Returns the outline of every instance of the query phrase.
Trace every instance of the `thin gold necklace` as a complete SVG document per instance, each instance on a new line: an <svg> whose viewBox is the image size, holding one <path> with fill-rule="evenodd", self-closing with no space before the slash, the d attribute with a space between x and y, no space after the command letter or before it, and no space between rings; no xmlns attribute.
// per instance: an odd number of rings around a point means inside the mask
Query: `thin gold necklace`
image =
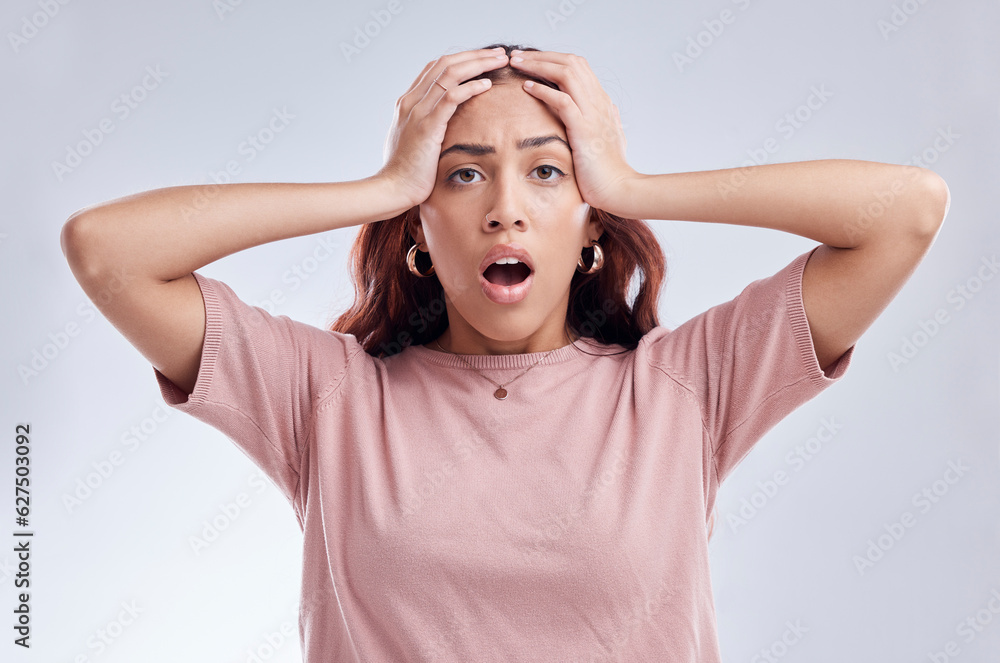
<svg viewBox="0 0 1000 663"><path fill-rule="evenodd" d="M557 348L547 353L523 372L504 384L499 384L488 377L481 372L461 355L450 351L444 348L436 338L435 342L439 348L459 358L471 368L495 385L497 388L493 395L499 400L506 400L508 393L504 386L510 384L536 366L547 357L560 348Z"/></svg>

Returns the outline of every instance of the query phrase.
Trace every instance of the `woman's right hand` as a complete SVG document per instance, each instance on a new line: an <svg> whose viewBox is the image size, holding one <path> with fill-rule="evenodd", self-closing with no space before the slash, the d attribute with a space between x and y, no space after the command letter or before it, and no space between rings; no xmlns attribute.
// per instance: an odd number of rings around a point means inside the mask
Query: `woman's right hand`
<svg viewBox="0 0 1000 663"><path fill-rule="evenodd" d="M473 96L490 89L489 81L482 79L459 84L484 72L508 65L508 58L503 48L470 50L444 56L427 64L408 91L397 100L393 122L386 140L384 150L384 165L377 175L392 181L412 208L430 197L436 182L439 158L448 122L459 105Z"/></svg>

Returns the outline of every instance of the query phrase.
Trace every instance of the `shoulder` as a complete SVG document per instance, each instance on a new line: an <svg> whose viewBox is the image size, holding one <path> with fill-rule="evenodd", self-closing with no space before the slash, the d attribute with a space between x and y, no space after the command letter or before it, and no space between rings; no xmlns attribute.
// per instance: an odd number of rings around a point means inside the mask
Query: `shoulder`
<svg viewBox="0 0 1000 663"><path fill-rule="evenodd" d="M689 375L690 362L686 360L691 351L691 337L686 332L689 327L674 328L658 325L645 334L640 340L635 352L635 366L653 370L665 376L686 392L693 394L694 390Z"/></svg>
<svg viewBox="0 0 1000 663"><path fill-rule="evenodd" d="M339 384L350 369L371 359L354 335L333 331L254 304L241 299L227 283L193 272L203 293L206 314L206 353L211 354L210 350L236 364L251 362L259 368L261 378L277 378L283 375L316 383L317 388Z"/></svg>

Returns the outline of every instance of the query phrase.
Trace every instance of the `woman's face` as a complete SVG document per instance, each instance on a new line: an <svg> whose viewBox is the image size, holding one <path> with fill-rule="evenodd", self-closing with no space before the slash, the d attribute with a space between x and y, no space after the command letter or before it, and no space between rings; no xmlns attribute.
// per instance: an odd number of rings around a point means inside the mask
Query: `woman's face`
<svg viewBox="0 0 1000 663"><path fill-rule="evenodd" d="M483 337L480 342L518 342L532 337L562 346L570 285L582 248L591 245L602 233L599 222L589 222L590 206L584 202L577 187L565 126L547 106L523 90L519 79L495 84L459 106L448 125L443 143L435 187L427 200L420 205L420 226L410 230L417 242L426 246L445 292L452 340L460 331ZM528 270L524 266L492 267L483 274L483 261L496 245L518 244L529 256L533 267L526 293L524 285L504 287L506 281L520 281ZM552 136L557 139L535 141L535 145L518 146L522 141ZM498 282L492 287L483 281Z"/></svg>

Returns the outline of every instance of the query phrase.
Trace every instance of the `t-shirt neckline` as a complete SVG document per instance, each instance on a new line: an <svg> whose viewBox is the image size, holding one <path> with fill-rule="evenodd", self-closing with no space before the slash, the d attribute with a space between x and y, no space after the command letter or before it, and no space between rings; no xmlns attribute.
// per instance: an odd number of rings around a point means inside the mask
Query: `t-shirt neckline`
<svg viewBox="0 0 1000 663"><path fill-rule="evenodd" d="M544 365L561 363L601 349L607 350L609 346L599 343L588 337L580 337L575 341L555 350L531 353L492 355L464 354L452 354L418 345L410 345L406 351L412 351L419 359L447 367L455 367L485 369L526 368L535 364Z"/></svg>

